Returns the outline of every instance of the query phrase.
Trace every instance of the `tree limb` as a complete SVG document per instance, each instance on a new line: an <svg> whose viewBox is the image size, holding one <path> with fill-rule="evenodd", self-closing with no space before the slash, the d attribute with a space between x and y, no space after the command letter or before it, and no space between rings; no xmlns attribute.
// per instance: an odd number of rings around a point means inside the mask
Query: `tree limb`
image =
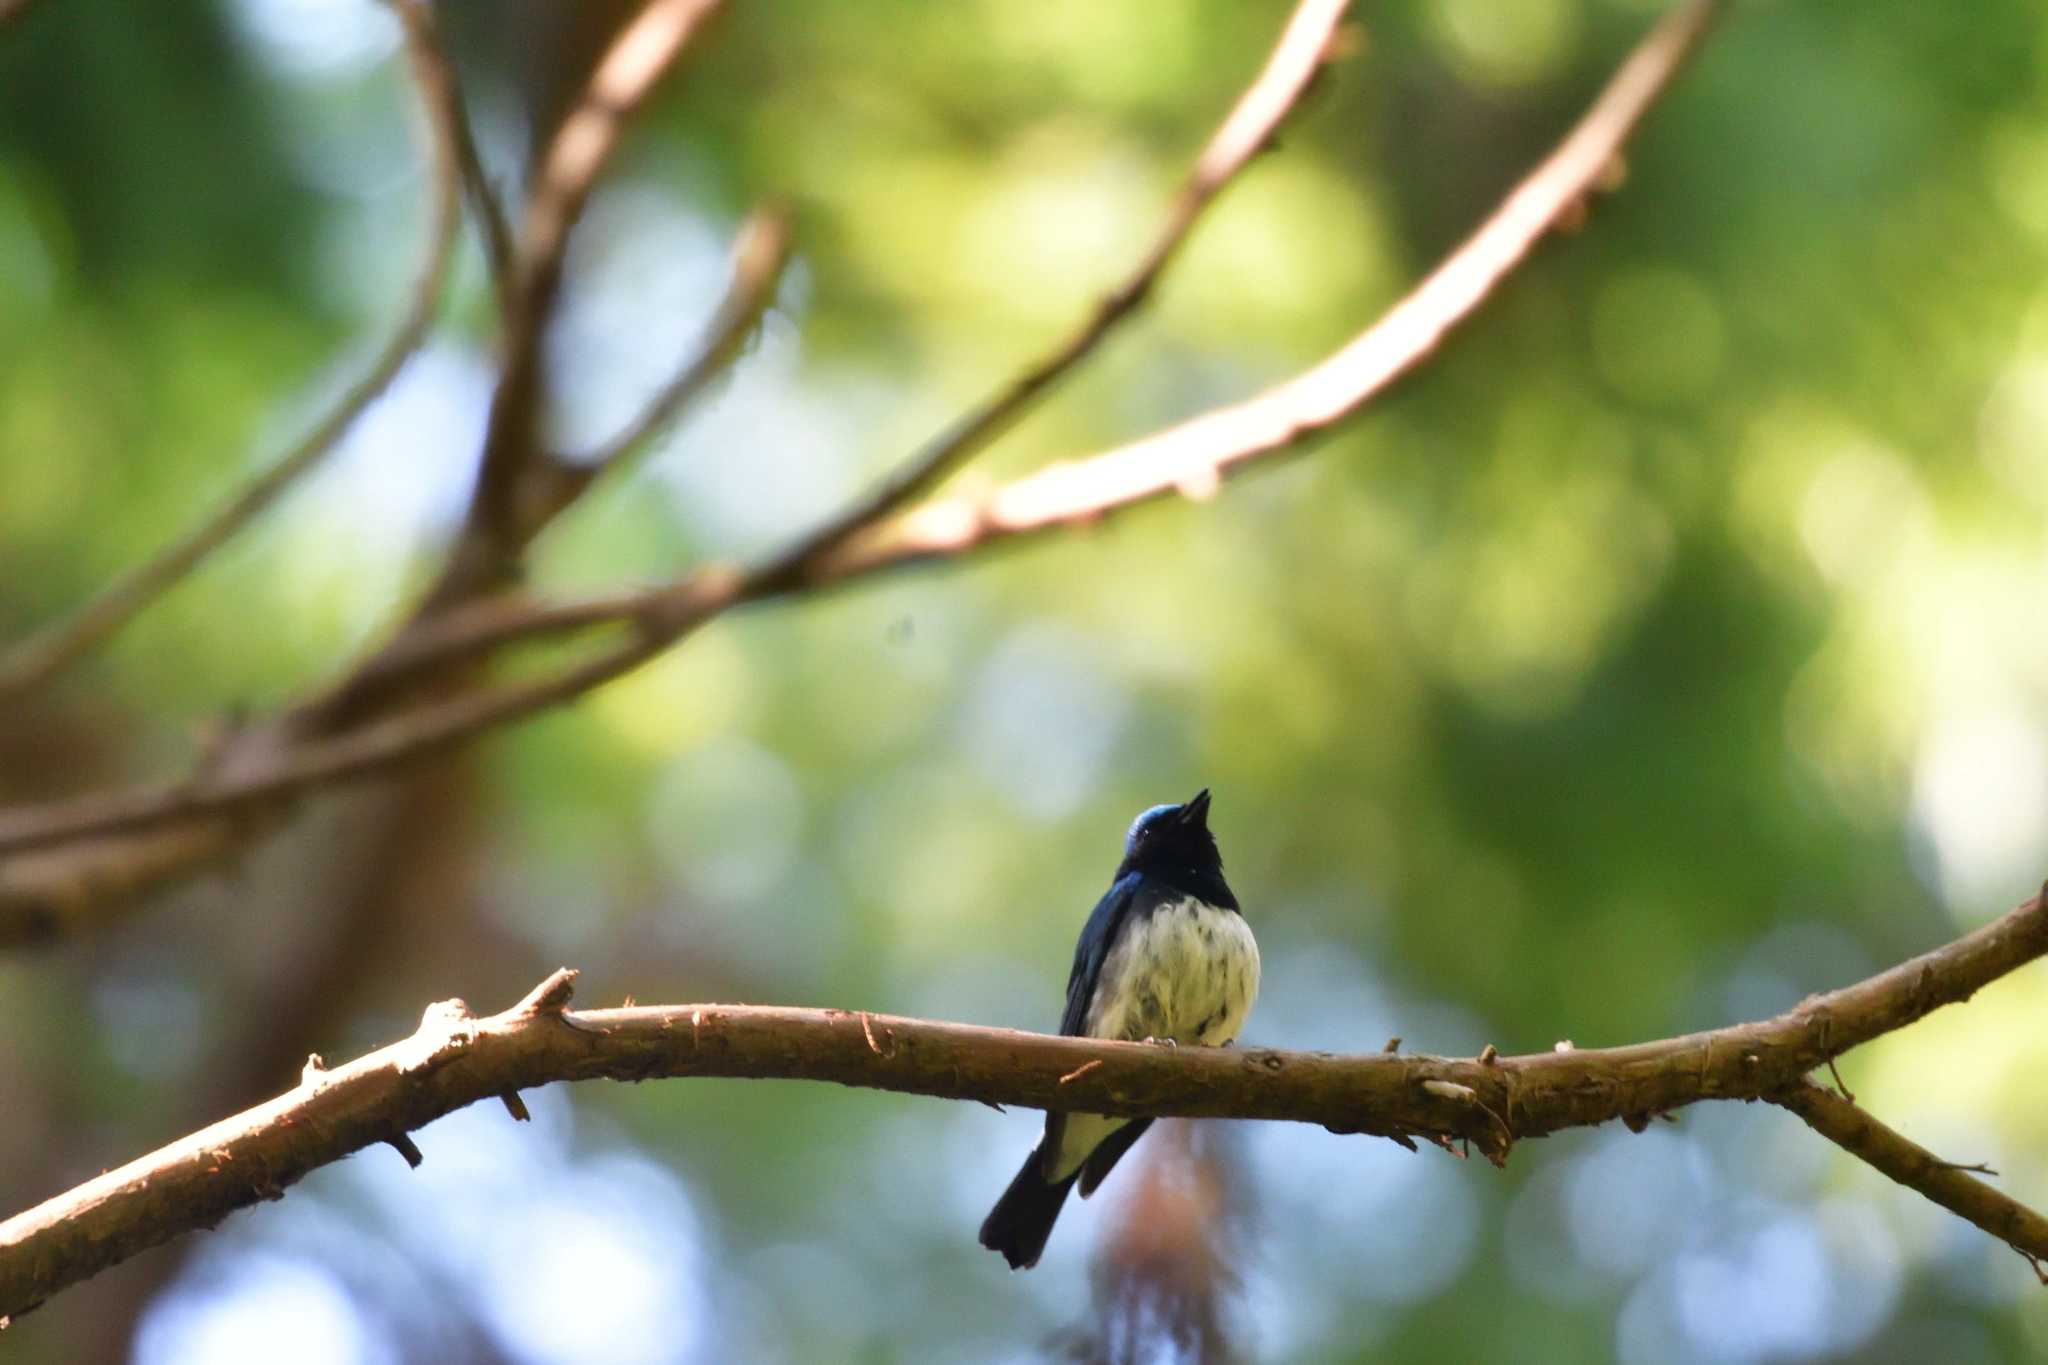
<svg viewBox="0 0 2048 1365"><path fill-rule="evenodd" d="M811 1080L958 1100L1138 1116L1224 1117L1312 1122L1342 1133L1468 1140L1499 1165L1520 1139L1669 1111L1703 1100L1769 1100L1791 1107L1829 1136L1831 1106L1814 1107L1799 1088L1807 1071L1874 1037L1906 1026L2048 952L2048 903L2040 894L1989 925L1860 983L1810 999L1770 1019L1634 1046L1457 1059L1381 1052L1355 1055L1117 1043L839 1010L711 1004L566 1012L575 973L559 970L510 1011L477 1019L460 1000L430 1006L416 1034L331 1072L311 1071L297 1088L0 1223L0 1315L17 1313L135 1253L271 1197L309 1172L362 1148L391 1142L464 1105L554 1081L704 1076ZM2029 1255L2048 1256L2037 1215L1981 1217L1941 1200ZM1844 1146L1888 1171L1897 1148L1863 1137ZM1914 1188L1949 1190L1931 1175Z"/></svg>
<svg viewBox="0 0 2048 1365"><path fill-rule="evenodd" d="M0 944L23 940L45 925L27 925L6 894L7 856L79 840L256 810L313 787L368 775L568 701L639 666L723 611L753 601L842 584L906 564L960 558L971 551L1095 519L1174 492L1206 496L1224 475L1254 458L1290 450L1358 410L1424 361L1451 327L1469 316L1556 222L1598 190L1633 130L1677 74L1723 6L1720 0L1693 0L1653 28L1557 150L1523 181L1480 229L1377 323L1314 368L1239 405L1216 411L1128 446L1028 476L983 499L930 503L879 529L839 522L844 541L826 546L809 536L752 572L711 564L676 583L552 607L481 602L422 628L403 648L410 667L428 667L509 642L612 621L629 627L626 637L550 675L432 702L341 735L259 756L239 770L0 814Z"/></svg>
<svg viewBox="0 0 2048 1365"><path fill-rule="evenodd" d="M1970 1169L1941 1159L1887 1126L1843 1096L1803 1080L1767 1098L1798 1116L1813 1130L1899 1184L1916 1191L2014 1248L2040 1272L2042 1260L2048 1260L2048 1219L1968 1173Z"/></svg>
<svg viewBox="0 0 2048 1365"><path fill-rule="evenodd" d="M547 520L523 500L529 471L547 458L538 425L546 391L545 334L558 302L570 233L631 119L723 0L650 0L615 39L595 69L582 96L553 136L538 172L514 255L500 373L488 416L478 476L468 516L440 580L422 609L428 614L507 577L521 550Z"/></svg>
<svg viewBox="0 0 2048 1365"><path fill-rule="evenodd" d="M0 853L0 945L40 941L84 927L108 912L232 857L285 822L289 809L277 803L262 809L239 807L231 817L204 816L170 821L132 835L89 839L41 852ZM576 177L596 174L621 130L633 91L651 83L661 64L678 54L707 6L655 0L619 39L591 86L584 118L570 121L582 130L581 153L535 193L543 228L528 237L527 248L544 239L558 255L589 186ZM388 710L392 699L358 679L347 679L305 703L235 729L199 766L213 777L262 769L307 739L329 735L364 717ZM457 550L422 614L446 609L492 581L502 543L486 537L471 540L473 562L464 570ZM443 696L474 684L474 668L459 659L446 668L427 671L435 692ZM559 280L559 259L547 267L523 267L529 293L534 278ZM545 519L528 519L520 529L530 537ZM521 345L538 345L539 331L530 327ZM416 0L404 0L403 13L420 12ZM537 466L535 461L515 461L517 473ZM519 329L508 319L508 343ZM459 118L460 105L451 101L447 110ZM397 636L420 624L416 615Z"/></svg>
<svg viewBox="0 0 2048 1365"><path fill-rule="evenodd" d="M63 618L15 643L0 658L0 705L33 690L115 632L277 500L287 488L329 454L360 415L388 387L426 338L446 279L460 220L460 143L466 123L454 71L439 40L430 7L419 0L394 0L392 7L403 24L412 77L426 112L431 144L433 202L423 260L401 320L368 369L296 445L199 524Z"/></svg>
<svg viewBox="0 0 2048 1365"><path fill-rule="evenodd" d="M1170 206L1164 225L1134 271L1100 302L1075 332L916 452L866 500L852 506L797 541L760 572L764 580L806 581L817 563L927 491L967 459L993 442L1059 379L1088 357L1108 334L1143 303L1209 204L1269 141L1312 83L1330 54L1350 0L1301 0L1261 73L1244 92L1203 149Z"/></svg>

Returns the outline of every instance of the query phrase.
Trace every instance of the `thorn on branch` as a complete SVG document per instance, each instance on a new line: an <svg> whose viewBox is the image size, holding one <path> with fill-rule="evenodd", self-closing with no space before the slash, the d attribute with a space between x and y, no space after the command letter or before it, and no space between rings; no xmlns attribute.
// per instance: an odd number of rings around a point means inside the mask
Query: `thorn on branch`
<svg viewBox="0 0 2048 1365"><path fill-rule="evenodd" d="M1590 222L1592 194L1587 193L1569 201L1559 209L1552 221L1553 230L1564 236L1574 236L1583 231Z"/></svg>
<svg viewBox="0 0 2048 1365"><path fill-rule="evenodd" d="M877 1040L869 1013L865 1011L858 1012L867 1045L872 1053L885 1059L893 1059L897 1054L896 1041L894 1031L885 1025L883 1029L883 1037L887 1040L888 1046L886 1050Z"/></svg>
<svg viewBox="0 0 2048 1365"><path fill-rule="evenodd" d="M1498 1064L1499 1054L1495 1045L1488 1043L1482 1050L1478 1058L1478 1063L1483 1066L1492 1067Z"/></svg>
<svg viewBox="0 0 2048 1365"><path fill-rule="evenodd" d="M386 1143L395 1149L406 1161L410 1168L417 1169L423 1164L423 1155L407 1133L401 1132L392 1137L385 1139Z"/></svg>
<svg viewBox="0 0 2048 1365"><path fill-rule="evenodd" d="M422 1031L439 1030L454 1032L463 1024L474 1019L475 1015L465 1000L457 997L430 1004L423 1012L421 1026Z"/></svg>
<svg viewBox="0 0 2048 1365"><path fill-rule="evenodd" d="M1099 1068L1102 1064L1100 1058L1089 1060L1074 1070L1060 1077L1058 1083L1063 1086Z"/></svg>
<svg viewBox="0 0 2048 1365"><path fill-rule="evenodd" d="M517 1090L507 1090L498 1096L513 1120L521 1122L531 1122L531 1114Z"/></svg>
<svg viewBox="0 0 2048 1365"><path fill-rule="evenodd" d="M1388 1039L1382 1049L1382 1054L1394 1054L1398 1052L1403 1042L1403 1038L1397 1035Z"/></svg>
<svg viewBox="0 0 2048 1365"><path fill-rule="evenodd" d="M578 970L564 967L557 969L525 997L514 1010L521 1015L560 1015L573 997L574 984L579 975Z"/></svg>
<svg viewBox="0 0 2048 1365"><path fill-rule="evenodd" d="M309 1053L301 1071L301 1085L311 1085L327 1072L322 1054L317 1053Z"/></svg>

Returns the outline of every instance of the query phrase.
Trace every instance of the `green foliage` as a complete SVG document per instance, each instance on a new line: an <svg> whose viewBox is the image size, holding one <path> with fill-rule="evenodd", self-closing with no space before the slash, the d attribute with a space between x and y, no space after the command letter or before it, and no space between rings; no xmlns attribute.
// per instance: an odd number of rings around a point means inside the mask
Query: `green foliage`
<svg viewBox="0 0 2048 1365"><path fill-rule="evenodd" d="M1252 1042L1441 1051L1622 1043L1779 1008L2006 908L2048 872L2047 399L2048 112L2035 7L1895 3L1742 6L1631 150L1627 187L1508 286L1422 376L1316 450L1223 490L1021 550L722 623L612 689L484 748L478 779L488 832L449 854L472 888L388 929L384 972L316 1045L335 1057L452 992L495 1006L559 960L584 967L584 1000L741 997L1050 1026L1072 941L1134 811L1209 784L1228 866L1268 954ZM855 490L1055 338L1134 262L1188 158L1255 67L1284 7L1208 1L914 4L733 6L597 199L572 279L591 310L564 349L657 377L713 299L709 258L660 223L721 230L758 196L796 202L801 259L767 335L705 412L551 533L535 560L540 587L609 585L756 548ZM402 85L388 60L293 67L263 35L319 6L47 3L0 41L0 624L23 629L135 561L287 440L403 289L423 188L395 141ZM1665 1139L1700 1194L1638 1188L1657 1247L1620 1268L1588 1251L1583 1211L1611 1135L1570 1135L1519 1153L1506 1176L1321 1134L1244 1134L1233 1163L1253 1208L1239 1315L1255 1359L1640 1359L1852 1355L1954 1329L1996 1359L2040 1350L2048 1316L2020 1263L1802 1145L1776 1185L1756 1175L1782 1116L1689 1112ZM964 480L1105 447L1289 373L1353 335L1481 215L1563 128L1656 6L1611 0L1364 7L1363 42L1204 223L1144 317ZM1006 1277L970 1236L1031 1120L795 1086L686 1082L578 1095L577 1150L641 1149L675 1169L698 1216L710 1339L767 1358L957 1359L1031 1350L1083 1314L1088 1219L1062 1232L1035 1281ZM343 664L417 584L467 480L490 338L456 331L398 414L70 680L51 716L119 716L96 771L157 763L227 706L287 698ZM107 1034L182 999L227 1037L328 883L353 874L318 820L250 872L56 959ZM1885 1119L2042 1202L2038 971L1848 1068ZM33 1093L52 1133L124 1083L109 1045L58 1055L46 1000L0 1093ZM1472 1223L1440 1278L1406 1290L1366 1222L1429 1243L1440 1206ZM509 167L521 67L464 51L493 165ZM88 1157L97 1168L189 1126L169 1084ZM1287 1221L1289 1154L1335 1144L1327 1211ZM63 1359L79 1325L61 1302L19 1328L32 1353ZM637 392L566 395L564 422L603 431ZM270 1212L225 1234L230 1248L286 1245ZM0 772L13 797L73 784L68 772ZM339 1172L281 1206L366 1197ZM835 1341L835 1294L870 1303ZM474 267L453 310L483 317Z"/></svg>

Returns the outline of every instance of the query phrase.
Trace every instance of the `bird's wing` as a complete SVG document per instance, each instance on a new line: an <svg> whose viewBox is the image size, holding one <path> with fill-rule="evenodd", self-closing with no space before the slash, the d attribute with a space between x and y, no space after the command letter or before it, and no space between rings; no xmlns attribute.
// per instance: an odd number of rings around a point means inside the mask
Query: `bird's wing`
<svg viewBox="0 0 2048 1365"><path fill-rule="evenodd" d="M1142 875L1133 871L1113 883L1089 916L1078 939L1067 989L1066 1006L1061 1020L1060 1033L1069 1036L1084 1036L1088 1007L1095 991L1105 959L1123 924L1141 897Z"/></svg>

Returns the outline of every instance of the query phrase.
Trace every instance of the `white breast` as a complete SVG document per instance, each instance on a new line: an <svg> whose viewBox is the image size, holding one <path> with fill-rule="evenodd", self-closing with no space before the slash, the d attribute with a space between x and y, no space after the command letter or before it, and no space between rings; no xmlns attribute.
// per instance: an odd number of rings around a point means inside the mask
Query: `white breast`
<svg viewBox="0 0 2048 1365"><path fill-rule="evenodd" d="M1234 1039L1256 1000L1260 976L1259 953L1244 917L1191 898L1156 908L1151 914L1128 923L1105 960L1086 1016L1085 1029L1089 1036L1131 1040L1154 1038L1214 1046Z"/></svg>
<svg viewBox="0 0 2048 1365"><path fill-rule="evenodd" d="M1241 915L1192 899L1156 908L1148 917L1127 924L1103 964L1083 1025L1087 1036L1122 1040L1171 1039L1180 1043L1219 1045L1234 1040L1256 1000L1260 979L1260 958L1251 930ZM1067 1116L1051 1175L1057 1179L1072 1174L1101 1141L1129 1120L1076 1112Z"/></svg>

